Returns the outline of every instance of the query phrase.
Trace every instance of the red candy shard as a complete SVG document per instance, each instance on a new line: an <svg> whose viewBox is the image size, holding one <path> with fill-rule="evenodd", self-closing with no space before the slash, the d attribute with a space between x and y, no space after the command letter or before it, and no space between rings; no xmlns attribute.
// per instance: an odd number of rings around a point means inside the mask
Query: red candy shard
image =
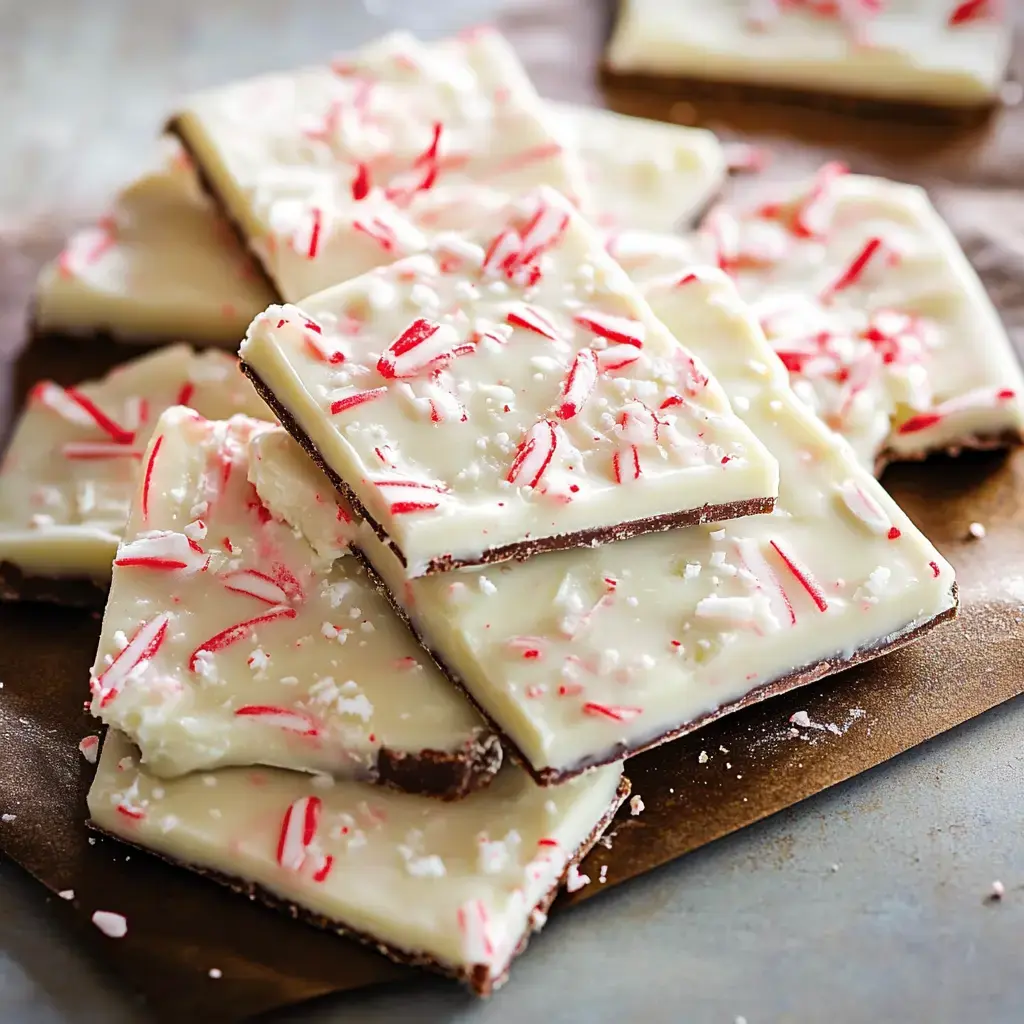
<svg viewBox="0 0 1024 1024"><path fill-rule="evenodd" d="M94 697L99 699L102 708L115 699L124 683L132 671L142 662L153 658L164 642L170 617L168 613L162 613L140 625L124 647L102 673L91 682L91 687Z"/></svg>
<svg viewBox="0 0 1024 1024"><path fill-rule="evenodd" d="M823 589L807 568L793 555L785 551L777 541L769 540L770 544L782 560L788 570L809 595L814 603L821 612L825 612L829 607Z"/></svg>
<svg viewBox="0 0 1024 1024"><path fill-rule="evenodd" d="M309 717L301 713L285 708L263 705L248 705L238 708L235 712L235 716L257 718L266 724L275 726L287 731L293 732L306 736L317 736L319 731L315 722Z"/></svg>
<svg viewBox="0 0 1024 1024"><path fill-rule="evenodd" d="M163 442L163 435L159 435L153 443L145 469L141 497L141 508L143 519L148 518L149 510L149 497L153 473L155 462Z"/></svg>
<svg viewBox="0 0 1024 1024"><path fill-rule="evenodd" d="M949 16L947 23L951 28L979 20L990 19L998 20L1001 16L1001 8L992 0L966 0L964 2L957 4Z"/></svg>
<svg viewBox="0 0 1024 1024"><path fill-rule="evenodd" d="M825 302L829 301L832 296L857 284L864 274L869 264L881 254L883 249L883 242L881 238L872 237L865 244L849 265L841 274L825 291L822 297Z"/></svg>
<svg viewBox="0 0 1024 1024"><path fill-rule="evenodd" d="M614 453L612 461L613 474L616 484L637 480L642 474L639 458L639 452L636 445L630 445L625 448Z"/></svg>
<svg viewBox="0 0 1024 1024"><path fill-rule="evenodd" d="M590 702L586 702L582 708L584 713L592 716L605 718L616 721L623 722L636 718L643 713L643 709L639 707L612 705Z"/></svg>
<svg viewBox="0 0 1024 1024"><path fill-rule="evenodd" d="M557 409L557 415L564 420L577 416L596 385L599 369L597 354L592 349L584 348L577 353L562 387L561 399Z"/></svg>
<svg viewBox="0 0 1024 1024"><path fill-rule="evenodd" d="M306 862L309 849L316 837L322 803L319 797L307 796L294 801L288 808L283 818L276 855L277 862L284 869L295 872L300 872Z"/></svg>
<svg viewBox="0 0 1024 1024"><path fill-rule="evenodd" d="M377 369L381 376L388 380L415 376L432 367L439 361L452 357L458 345L458 336L452 327L419 317L393 342L378 360Z"/></svg>
<svg viewBox="0 0 1024 1024"><path fill-rule="evenodd" d="M366 198L370 191L370 176L369 169L366 163L361 162L357 164L357 172L351 186L352 196L353 200L358 202Z"/></svg>
<svg viewBox="0 0 1024 1024"><path fill-rule="evenodd" d="M616 316L595 311L587 311L573 316L576 323L594 334L614 343L623 344L641 348L645 337L645 326L642 322L625 317Z"/></svg>
<svg viewBox="0 0 1024 1024"><path fill-rule="evenodd" d="M293 619L297 614L295 609L290 607L275 607L266 613L228 627L201 644L191 653L188 663L189 670L195 672L199 652L214 653L224 649L244 638L257 626L273 622L283 618Z"/></svg>
<svg viewBox="0 0 1024 1024"><path fill-rule="evenodd" d="M551 461L557 447L558 440L556 424L550 420L540 420L529 429L519 446L514 460L506 478L509 483L517 483L521 486L536 487Z"/></svg>
<svg viewBox="0 0 1024 1024"><path fill-rule="evenodd" d="M528 330L550 340L558 340L558 332L549 319L537 309L525 304L516 304L518 305L507 313L506 319L509 324Z"/></svg>
<svg viewBox="0 0 1024 1024"><path fill-rule="evenodd" d="M354 393L332 402L330 409L332 415L341 413L381 397L387 393L387 387L380 387Z"/></svg>
<svg viewBox="0 0 1024 1024"><path fill-rule="evenodd" d="M205 570L209 563L209 558L198 544L183 534L171 531L162 531L137 538L121 545L113 564L122 568L135 567L161 571L179 571L186 570L191 573Z"/></svg>

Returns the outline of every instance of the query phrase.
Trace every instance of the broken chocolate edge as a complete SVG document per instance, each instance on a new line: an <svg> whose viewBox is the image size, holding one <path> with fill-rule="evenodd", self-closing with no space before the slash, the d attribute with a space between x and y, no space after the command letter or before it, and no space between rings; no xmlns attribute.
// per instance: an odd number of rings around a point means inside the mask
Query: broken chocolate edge
<svg viewBox="0 0 1024 1024"><path fill-rule="evenodd" d="M370 934L359 931L279 897L268 889L216 870L184 862L110 832L88 819L87 824L89 828L116 841L149 854L175 867L185 868L202 877L216 882L243 896L258 900L269 908L309 925L359 942L374 949L396 964L426 969L466 984L478 996L487 997L507 980L512 962L525 951L532 933L541 927L534 924L534 917L544 917L560 891L571 868L578 865L587 855L607 829L631 791L630 779L622 776L611 804L589 834L578 846L553 886L540 899L528 916L528 926L500 973L492 975L486 966L478 964L468 968L455 968L423 953L410 952L380 941Z"/></svg>
<svg viewBox="0 0 1024 1024"><path fill-rule="evenodd" d="M514 542L484 550L477 558L461 559L448 555L431 560L425 571L416 577L514 560L522 561L540 554L619 542L643 535L772 512L776 501L773 496L730 502L632 520L609 526ZM367 511L352 489L326 462L295 418L249 364L240 359L239 367L288 432L316 463L361 519L371 527L382 542L388 546L405 568L408 564L404 555L384 529Z"/></svg>
<svg viewBox="0 0 1024 1024"><path fill-rule="evenodd" d="M106 605L109 582L82 575L68 576L29 575L22 567L8 560L2 560L0 564L0 602L19 602L44 603L93 611L102 611Z"/></svg>
<svg viewBox="0 0 1024 1024"><path fill-rule="evenodd" d="M664 733L631 747L625 745L568 769L537 768L531 764L518 746L500 727L479 703L461 678L426 641L396 597L384 583L364 553L354 546L352 550L362 563L370 578L445 676L460 690L500 736L507 752L543 786L560 784L586 771L630 757L688 734L730 713L766 699L788 692L907 645L945 620L956 616L959 604L957 585L954 580L950 590L951 606L924 622L914 622L889 634L879 642L860 648L848 659L824 658L760 685L741 697ZM255 373L242 361L242 369L273 410L286 430L334 485L344 494L339 478L327 465L311 440Z"/></svg>

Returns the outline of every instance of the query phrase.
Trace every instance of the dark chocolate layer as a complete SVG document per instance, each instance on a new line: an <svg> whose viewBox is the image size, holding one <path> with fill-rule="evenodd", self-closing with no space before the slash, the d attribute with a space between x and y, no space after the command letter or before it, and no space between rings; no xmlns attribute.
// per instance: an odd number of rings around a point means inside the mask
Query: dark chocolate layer
<svg viewBox="0 0 1024 1024"><path fill-rule="evenodd" d="M1 561L0 566L0 600L7 601L42 602L101 611L106 605L108 583L83 576L45 576L27 575L22 568L9 561Z"/></svg>
<svg viewBox="0 0 1024 1024"><path fill-rule="evenodd" d="M775 504L774 496L714 505L633 520L606 527L520 541L487 549L472 559L461 559L448 555L432 560L420 576L513 560L523 561L536 555L580 547L591 547L617 542L646 534L772 512ZM408 563L403 552L384 529L367 511L351 487L330 468L287 408L283 406L252 366L241 360L239 366L282 424L323 470L338 491L405 567Z"/></svg>
<svg viewBox="0 0 1024 1024"><path fill-rule="evenodd" d="M556 883L537 903L528 918L528 927L521 937L509 961L497 975L491 975L483 964L470 969L451 967L424 953L411 952L383 942L373 936L284 900L261 886L221 872L180 861L106 831L90 820L86 823L95 831L147 853L175 866L186 868L251 899L256 899L273 909L318 928L351 938L371 947L397 963L426 969L460 981L479 996L487 997L507 980L512 961L524 951L533 931L539 931L545 921L547 912L562 886L571 867L578 865L586 856L607 828L621 805L629 795L631 786L628 778L623 777L611 804L595 827L576 850Z"/></svg>
<svg viewBox="0 0 1024 1024"><path fill-rule="evenodd" d="M622 760L688 734L734 711L812 683L837 672L888 653L912 642L944 620L955 617L958 607L957 587L955 581L951 589L952 606L926 622L914 623L856 651L850 658L831 657L794 670L786 675L758 686L742 697L657 736L634 745L622 744L567 769L544 768L537 769L480 704L461 678L426 640L410 619L402 604L384 583L364 553L354 549L375 584L448 679L461 690L499 734L506 749L541 785L561 784L589 769ZM243 362L242 367L258 391L271 407L284 427L341 493L345 493L340 480L327 464L308 436L252 370Z"/></svg>

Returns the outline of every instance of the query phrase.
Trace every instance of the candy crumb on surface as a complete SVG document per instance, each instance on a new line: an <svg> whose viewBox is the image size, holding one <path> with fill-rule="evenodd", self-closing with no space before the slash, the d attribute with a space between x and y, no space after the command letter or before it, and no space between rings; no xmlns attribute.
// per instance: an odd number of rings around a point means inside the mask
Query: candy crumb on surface
<svg viewBox="0 0 1024 1024"><path fill-rule="evenodd" d="M630 801L630 811L632 816L638 816L644 811L645 805L640 795L638 794L632 797Z"/></svg>
<svg viewBox="0 0 1024 1024"><path fill-rule="evenodd" d="M102 933L111 938L123 938L127 932L127 919L122 915L115 912L98 910L94 912L91 918L92 922Z"/></svg>
<svg viewBox="0 0 1024 1024"><path fill-rule="evenodd" d="M74 899L75 893L73 889L66 889L58 892L58 896L62 899L70 901Z"/></svg>
<svg viewBox="0 0 1024 1024"><path fill-rule="evenodd" d="M218 979L222 978L222 971L218 968L211 968L208 972L208 976L213 979Z"/></svg>
<svg viewBox="0 0 1024 1024"><path fill-rule="evenodd" d="M566 889L569 893L573 893L590 884L591 880L589 876L580 872L576 865L571 865L568 870L566 877Z"/></svg>
<svg viewBox="0 0 1024 1024"><path fill-rule="evenodd" d="M987 533L986 527L981 523L976 521L971 523L968 529L969 536L974 539L983 539Z"/></svg>
<svg viewBox="0 0 1024 1024"><path fill-rule="evenodd" d="M1005 894L1005 886L1000 880L994 880L991 885L989 897L992 900L997 901L1002 899Z"/></svg>

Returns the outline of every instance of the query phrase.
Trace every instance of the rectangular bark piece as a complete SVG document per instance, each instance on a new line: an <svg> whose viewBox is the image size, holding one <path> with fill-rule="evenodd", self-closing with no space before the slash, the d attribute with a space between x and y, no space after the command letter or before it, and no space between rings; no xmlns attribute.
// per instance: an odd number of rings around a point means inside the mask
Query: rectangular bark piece
<svg viewBox="0 0 1024 1024"><path fill-rule="evenodd" d="M522 770L507 765L489 789L447 806L346 781L323 791L302 775L278 770L226 769L213 775L213 786L194 775L166 783L140 768L136 752L120 733L108 732L88 800L92 825L319 927L358 939L398 962L425 967L461 980L479 995L488 995L507 978L512 960L523 951L532 931L539 930L567 872L588 853L630 791L619 766L605 769L554 791L540 789Z"/></svg>
<svg viewBox="0 0 1024 1024"><path fill-rule="evenodd" d="M166 778L233 765L271 765L311 773L380 782L411 792L455 800L489 783L502 760L498 738L424 656L347 550L353 521L323 478L308 480L302 464L290 475L288 499L300 509L305 536L274 514L282 497L271 472L263 470L265 443L284 431L240 415L228 421L209 421L178 406L161 415L143 461L145 469L114 564L112 585L92 677L92 713L139 745L148 772Z"/></svg>

